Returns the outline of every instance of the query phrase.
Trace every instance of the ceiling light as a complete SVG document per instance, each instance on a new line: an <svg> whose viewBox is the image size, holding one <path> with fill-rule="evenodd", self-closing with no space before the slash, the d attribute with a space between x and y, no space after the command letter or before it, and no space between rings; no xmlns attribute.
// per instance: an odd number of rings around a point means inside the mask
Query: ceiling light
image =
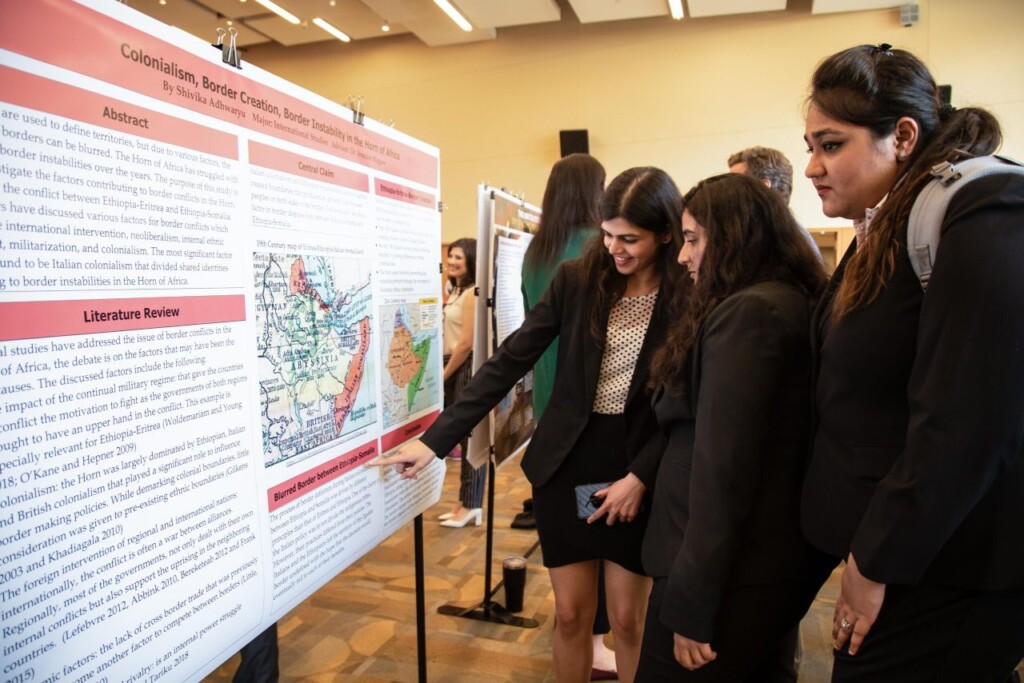
<svg viewBox="0 0 1024 683"><path fill-rule="evenodd" d="M159 4L161 5L165 5L167 4L167 0L159 0Z"/></svg>
<svg viewBox="0 0 1024 683"><path fill-rule="evenodd" d="M469 21L447 0L434 0L435 4L443 10L452 20L457 25L464 31L469 32L473 30L473 28Z"/></svg>
<svg viewBox="0 0 1024 683"><path fill-rule="evenodd" d="M320 17L313 18L313 23L339 40L346 43L351 41L350 35L349 36Z"/></svg>
<svg viewBox="0 0 1024 683"><path fill-rule="evenodd" d="M672 19L676 20L680 20L684 18L684 12L682 4L682 0L668 0L669 7Z"/></svg>
<svg viewBox="0 0 1024 683"><path fill-rule="evenodd" d="M300 24L300 20L294 15L276 4L270 0L255 0L261 5L283 18L290 23L297 25Z"/></svg>
<svg viewBox="0 0 1024 683"><path fill-rule="evenodd" d="M381 27L381 31L386 33L390 31L390 27L388 23L384 23Z"/></svg>

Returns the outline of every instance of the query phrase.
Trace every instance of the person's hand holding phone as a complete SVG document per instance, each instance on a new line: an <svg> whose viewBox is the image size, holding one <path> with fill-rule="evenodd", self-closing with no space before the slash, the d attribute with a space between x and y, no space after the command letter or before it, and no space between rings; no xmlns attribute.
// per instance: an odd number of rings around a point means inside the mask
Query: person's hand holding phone
<svg viewBox="0 0 1024 683"><path fill-rule="evenodd" d="M646 488L639 478L632 473L628 473L625 477L613 483L608 487L595 492L593 496L601 500L601 506L587 519L587 523L591 524L606 516L606 525L612 525L618 522L632 522L641 511L643 498Z"/></svg>

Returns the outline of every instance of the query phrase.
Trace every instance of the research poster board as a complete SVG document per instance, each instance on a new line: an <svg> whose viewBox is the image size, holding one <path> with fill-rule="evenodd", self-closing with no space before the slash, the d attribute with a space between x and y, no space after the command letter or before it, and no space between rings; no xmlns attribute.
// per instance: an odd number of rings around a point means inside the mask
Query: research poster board
<svg viewBox="0 0 1024 683"><path fill-rule="evenodd" d="M0 5L0 496L0 610L3 681L198 681L289 609L439 498L445 465L439 460L413 483L363 464L423 432L441 406L441 306L436 255L439 242L439 150L369 119L355 125L351 111L244 63L236 70L212 46L111 1L34 0Z"/></svg>
<svg viewBox="0 0 1024 683"><path fill-rule="evenodd" d="M479 319L489 321L481 339L488 356L494 353L504 340L523 323L525 311L521 288L521 271L526 250L539 223L540 209L502 190L483 186L478 194L483 207L477 258L486 265L487 276L481 291L488 291L489 307ZM491 440L496 464L500 465L525 446L534 431L535 423L533 412L533 371L521 379L491 412L490 423ZM479 253L481 244L486 245L483 256Z"/></svg>

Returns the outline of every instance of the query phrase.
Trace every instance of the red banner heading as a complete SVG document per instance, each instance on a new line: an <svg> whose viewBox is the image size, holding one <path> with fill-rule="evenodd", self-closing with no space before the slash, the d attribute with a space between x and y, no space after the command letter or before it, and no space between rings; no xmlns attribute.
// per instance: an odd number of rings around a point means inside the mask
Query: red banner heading
<svg viewBox="0 0 1024 683"><path fill-rule="evenodd" d="M0 318L4 323L0 328L0 341L92 334L120 331L244 321L245 317L244 295L215 295L211 296L39 301L0 303Z"/></svg>
<svg viewBox="0 0 1024 683"><path fill-rule="evenodd" d="M0 47L44 62L56 65L209 116L341 157L393 175L434 187L439 183L438 157L397 141L271 87L265 86L218 62L207 61L182 48L75 3L64 0L35 0L18 5L19 21L0 21Z"/></svg>
<svg viewBox="0 0 1024 683"><path fill-rule="evenodd" d="M381 443L382 451L385 453L422 434L438 417L440 411L434 411L428 414L406 424L401 427L381 436Z"/></svg>
<svg viewBox="0 0 1024 683"><path fill-rule="evenodd" d="M369 192L369 178L365 174L338 166L259 143L249 141L249 160L251 164L265 168L365 192Z"/></svg>
<svg viewBox="0 0 1024 683"><path fill-rule="evenodd" d="M378 453L376 441L365 444L275 486L267 491L269 511L272 511L293 501L376 457Z"/></svg>

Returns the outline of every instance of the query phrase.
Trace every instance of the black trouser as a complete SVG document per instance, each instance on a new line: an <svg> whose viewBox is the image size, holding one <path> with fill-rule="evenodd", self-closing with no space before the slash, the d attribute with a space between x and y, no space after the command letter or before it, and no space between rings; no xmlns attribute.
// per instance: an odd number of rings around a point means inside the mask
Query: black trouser
<svg viewBox="0 0 1024 683"><path fill-rule="evenodd" d="M674 658L674 632L660 621L660 615L667 578L655 578L648 606L637 683L674 683L678 681L737 683L761 683L788 680L788 673L779 667L780 653L793 647L787 638L800 621L828 574L824 569L819 577L809 581L732 587L724 598L710 645L718 658L693 672L684 668Z"/></svg>
<svg viewBox="0 0 1024 683"><path fill-rule="evenodd" d="M240 650L241 662L232 683L276 683L279 679L277 626L276 622L254 638Z"/></svg>
<svg viewBox="0 0 1024 683"><path fill-rule="evenodd" d="M878 618L855 657L843 652L835 652L833 683L965 683L1005 683L1024 655L1024 591L987 592L943 587L890 585L886 589L885 599Z"/></svg>
<svg viewBox="0 0 1024 683"><path fill-rule="evenodd" d="M469 463L468 437L461 440L459 444L461 449L459 501L465 508L470 509L482 508L484 498L486 479L488 469L485 465L475 468ZM448 407L456 402L459 396L468 384L472 376L472 353L444 384L444 408ZM447 365L450 356L446 355L443 362Z"/></svg>

